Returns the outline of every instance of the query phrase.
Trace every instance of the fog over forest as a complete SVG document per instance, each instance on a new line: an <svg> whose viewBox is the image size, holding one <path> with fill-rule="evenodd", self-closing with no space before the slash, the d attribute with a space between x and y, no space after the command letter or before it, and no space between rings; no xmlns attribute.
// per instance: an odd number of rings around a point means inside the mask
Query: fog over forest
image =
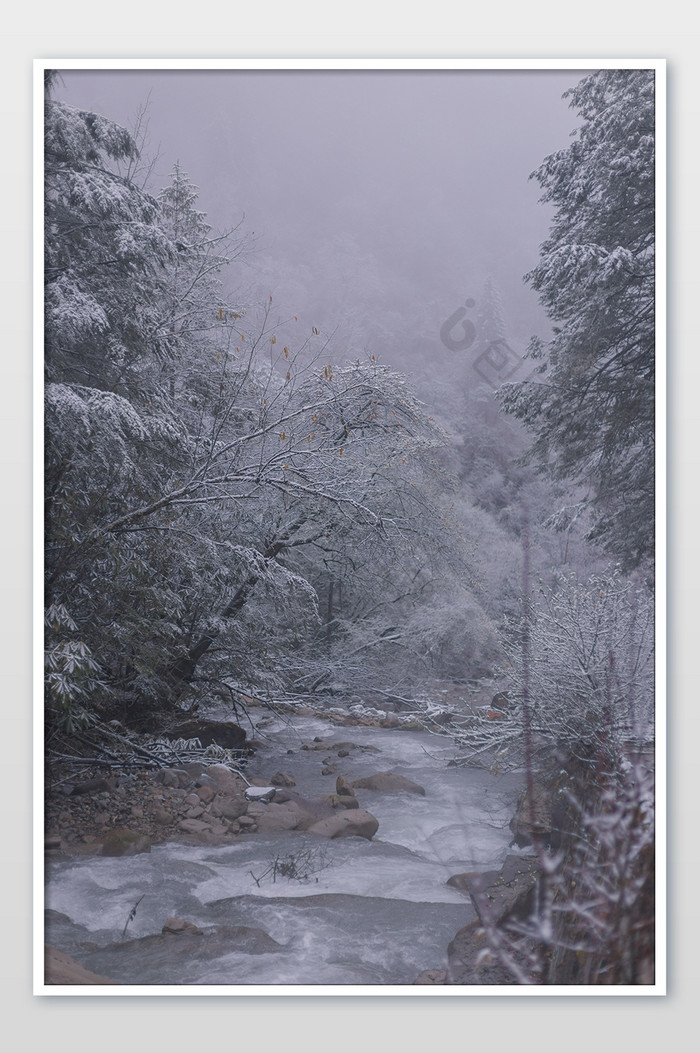
<svg viewBox="0 0 700 1053"><path fill-rule="evenodd" d="M597 70L45 70L45 371L44 412L47 849L65 853L49 876L49 934L62 954L51 967L74 983L323 984L654 984L654 699L656 72L645 67ZM113 882L110 856L149 855L152 844L164 850ZM297 910L306 881L329 903ZM217 952L199 954L205 930Z"/></svg>
<svg viewBox="0 0 700 1053"><path fill-rule="evenodd" d="M371 350L401 370L428 373L435 379L453 378L456 358L440 342L440 325L469 297L478 299L489 276L500 290L510 346L520 354L533 334L546 335L549 325L535 294L521 279L535 264L551 218L550 209L538 203L540 187L528 178L546 155L565 147L578 121L561 95L581 78L578 70L503 71L63 71L60 95L69 103L104 115L131 129L141 108L146 106L146 155L157 158L149 177L151 190L166 185L176 161L199 188L199 206L218 231L241 223L241 233L248 236L247 268L236 272L236 281L250 288L251 299L273 293L280 318L295 314L324 333L335 332L334 346Z"/></svg>

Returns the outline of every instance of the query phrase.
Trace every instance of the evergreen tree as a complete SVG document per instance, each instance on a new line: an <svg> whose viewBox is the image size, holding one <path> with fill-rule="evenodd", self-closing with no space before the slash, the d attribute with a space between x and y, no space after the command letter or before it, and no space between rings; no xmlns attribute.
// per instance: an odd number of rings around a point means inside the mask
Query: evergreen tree
<svg viewBox="0 0 700 1053"><path fill-rule="evenodd" d="M444 440L400 375L370 358L336 368L316 328L296 351L279 344L269 302L257 313L234 307L224 297L221 273L241 243L213 235L196 205L196 190L179 168L157 199L141 191L117 166L137 153L133 137L107 120L48 99L46 118L46 545L48 713L55 726L69 731L98 712L140 722L211 689L280 687L313 656L319 618L318 594L332 581L342 582L347 611L341 616L338 591L325 609L348 640L362 620L372 628L345 649L366 656L368 645L385 652L398 609L425 590L432 564L447 547L432 454ZM423 654L430 649L428 622L406 642ZM383 567L380 617L375 567Z"/></svg>
<svg viewBox="0 0 700 1053"><path fill-rule="evenodd" d="M654 177L654 74L648 70L613 70L594 72L567 93L582 122L571 145L546 159L534 175L544 190L542 200L555 206L554 220L537 265L527 277L553 321L551 340L532 339L528 355L540 363L538 379L506 385L501 391L502 404L536 433L531 455L542 471L550 471L556 478L573 480L590 494L587 500L595 522L588 536L619 558L627 568L648 564L653 559L655 370Z"/></svg>

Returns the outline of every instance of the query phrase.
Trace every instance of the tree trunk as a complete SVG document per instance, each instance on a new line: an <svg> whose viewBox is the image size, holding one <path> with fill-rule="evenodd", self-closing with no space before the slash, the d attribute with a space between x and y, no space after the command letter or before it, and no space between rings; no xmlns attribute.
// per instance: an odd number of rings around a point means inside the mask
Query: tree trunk
<svg viewBox="0 0 700 1053"><path fill-rule="evenodd" d="M187 655L177 660L171 668L168 678L175 683L190 682L196 670L198 663L214 642L218 635L218 631L210 631L202 635L199 639L189 650ZM251 576L238 589L221 613L221 618L231 618L241 610L258 579L258 576Z"/></svg>
<svg viewBox="0 0 700 1053"><path fill-rule="evenodd" d="M167 677L174 687L184 682L190 682L201 659L206 653L219 635L219 630L211 630L202 635L189 649L186 655L176 661L168 672ZM243 607L259 579L259 575L251 574L238 588L221 612L220 617L226 619L236 616ZM296 544L291 539L304 524L304 519L300 519L287 530L286 534L269 543L262 554L265 559L273 559L286 549Z"/></svg>

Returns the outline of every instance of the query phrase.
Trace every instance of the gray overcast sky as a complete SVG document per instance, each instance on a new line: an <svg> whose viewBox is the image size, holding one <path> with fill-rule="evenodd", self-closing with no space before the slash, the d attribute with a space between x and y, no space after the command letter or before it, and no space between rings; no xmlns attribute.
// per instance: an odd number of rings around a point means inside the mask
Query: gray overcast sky
<svg viewBox="0 0 700 1053"><path fill-rule="evenodd" d="M200 190L199 204L215 228L231 227L245 215L244 229L255 232L255 247L247 277L259 295L273 292L282 312L295 313L329 331L340 325L338 339L379 352L383 358L413 370L426 362L447 363L449 355L439 342L439 325L467 296L479 297L485 278L492 275L502 295L509 339L520 352L533 332L546 332L546 323L534 294L523 285L522 275L534 265L549 224L549 209L538 203L539 185L527 178L547 154L566 146L577 119L561 95L585 74L570 70L514 71L232 71L65 70L55 96L131 127L139 107L148 100L150 150L160 155L152 176L154 188L167 182L173 163L178 160Z"/></svg>

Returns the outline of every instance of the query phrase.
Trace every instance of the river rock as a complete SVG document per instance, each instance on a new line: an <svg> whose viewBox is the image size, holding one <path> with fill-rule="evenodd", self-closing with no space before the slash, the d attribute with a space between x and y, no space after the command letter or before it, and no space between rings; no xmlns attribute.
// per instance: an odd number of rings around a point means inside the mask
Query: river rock
<svg viewBox="0 0 700 1053"><path fill-rule="evenodd" d="M550 842L553 826L554 799L551 791L540 783L536 783L531 794L526 790L520 795L516 813L509 826L513 833L513 843L521 847L531 845L535 834L546 842Z"/></svg>
<svg viewBox="0 0 700 1053"><path fill-rule="evenodd" d="M263 930L256 927L240 926L228 928L221 926L216 930L217 935L226 936L234 943L236 951L254 955L279 952L285 947Z"/></svg>
<svg viewBox="0 0 700 1053"><path fill-rule="evenodd" d="M125 941L109 948L110 957L118 966L119 974L125 977L131 975L146 952L151 957L160 956L170 964L177 962L187 962L189 969L195 962L202 962L205 967L214 959L233 952L251 955L258 955L282 952L285 948L259 927L218 925L199 934L187 930L177 935L163 932ZM90 955L90 959L98 963L103 955L98 951Z"/></svg>
<svg viewBox="0 0 700 1053"><path fill-rule="evenodd" d="M508 691L500 691L494 695L491 701L491 708L498 710L506 710L512 705L510 694Z"/></svg>
<svg viewBox="0 0 700 1053"><path fill-rule="evenodd" d="M196 790L196 794L201 801L205 804L208 804L212 802L216 795L216 790L209 786L199 786Z"/></svg>
<svg viewBox="0 0 700 1053"><path fill-rule="evenodd" d="M460 929L447 947L448 964L444 984L449 985L514 985L515 981L511 973L499 964L497 960L488 953L487 942L481 922L477 919Z"/></svg>
<svg viewBox="0 0 700 1053"><path fill-rule="evenodd" d="M156 779L166 787L175 788L185 788L189 786L192 780L187 771L183 769L165 769L159 772Z"/></svg>
<svg viewBox="0 0 700 1053"><path fill-rule="evenodd" d="M291 776L282 772L276 772L270 780L270 784L279 787L284 787L288 788L296 786L296 780Z"/></svg>
<svg viewBox="0 0 700 1053"><path fill-rule="evenodd" d="M74 796L85 794L110 793L114 791L116 785L115 780L109 780L105 778L97 778L84 781L72 785L71 795Z"/></svg>
<svg viewBox="0 0 700 1053"><path fill-rule="evenodd" d="M102 843L101 855L110 857L131 856L142 853L149 853L151 849L151 839L147 836L125 828L109 830Z"/></svg>
<svg viewBox="0 0 700 1053"><path fill-rule="evenodd" d="M293 802L289 802L282 804L270 803L257 818L257 825L260 833L271 833L286 830L292 830L298 827L300 820L300 816Z"/></svg>
<svg viewBox="0 0 700 1053"><path fill-rule="evenodd" d="M355 796L353 788L348 779L341 775L336 779L336 794L344 796L353 797Z"/></svg>
<svg viewBox="0 0 700 1053"><path fill-rule="evenodd" d="M446 881L446 885L457 889L468 894L468 884L470 879L476 876L476 872L467 872L453 875Z"/></svg>
<svg viewBox="0 0 700 1053"><path fill-rule="evenodd" d="M206 765L199 761L189 761L182 764L182 768L191 778L196 780L201 776L205 769Z"/></svg>
<svg viewBox="0 0 700 1053"><path fill-rule="evenodd" d="M488 911L488 919L493 922L499 922L506 917L522 917L528 913L533 891L540 877L541 870L537 857L509 855L500 870L465 875L465 884L477 912L481 918L484 911Z"/></svg>
<svg viewBox="0 0 700 1053"><path fill-rule="evenodd" d="M192 923L178 917L169 917L166 921L162 928L162 933L164 934L180 936L186 933L193 935L203 935L203 931Z"/></svg>
<svg viewBox="0 0 700 1053"><path fill-rule="evenodd" d="M359 802L355 796L349 796L345 794L336 794L330 794L325 798L334 810L335 809L340 808L351 809L359 808Z"/></svg>
<svg viewBox="0 0 700 1053"><path fill-rule="evenodd" d="M308 828L308 833L314 835L332 839L344 837L359 836L371 840L379 826L378 820L368 812L360 808L356 810L347 810L337 811L332 815L315 823Z"/></svg>
<svg viewBox="0 0 700 1053"><path fill-rule="evenodd" d="M73 958L67 954L54 948L46 947L45 952L45 985L118 985L119 981L114 980L90 971L85 968Z"/></svg>
<svg viewBox="0 0 700 1053"><path fill-rule="evenodd" d="M276 788L268 785L251 785L246 788L244 796L247 801L262 803L271 801L274 797L276 793Z"/></svg>
<svg viewBox="0 0 700 1053"><path fill-rule="evenodd" d="M413 985L444 985L446 982L446 970L442 969L430 969L424 971L413 981Z"/></svg>
<svg viewBox="0 0 700 1053"><path fill-rule="evenodd" d="M397 774L390 772L382 772L374 775L357 779L352 782L353 789L364 789L382 792L404 792L425 795L425 788Z"/></svg>
<svg viewBox="0 0 700 1053"><path fill-rule="evenodd" d="M245 779L240 775L233 771L223 764L214 764L208 766L203 774L213 781L219 793L224 795L237 796L245 793L247 786Z"/></svg>
<svg viewBox="0 0 700 1053"><path fill-rule="evenodd" d="M193 818L185 818L178 823L178 829L185 833L196 835L209 834L211 831L209 825L201 819Z"/></svg>
<svg viewBox="0 0 700 1053"><path fill-rule="evenodd" d="M338 754L342 749L348 755L351 751L363 748L352 742L337 742L317 737L312 741L303 743L300 749L308 751L332 751Z"/></svg>
<svg viewBox="0 0 700 1053"><path fill-rule="evenodd" d="M285 797L283 801L276 795L274 799L275 804L282 803L298 816L297 830L304 831L320 820L330 817L335 813L328 797L318 798L305 798L291 790L277 791Z"/></svg>
<svg viewBox="0 0 700 1053"><path fill-rule="evenodd" d="M195 788L208 787L212 789L217 793L219 789L217 782L203 771L203 772L198 775L195 780Z"/></svg>
<svg viewBox="0 0 700 1053"><path fill-rule="evenodd" d="M220 798L213 802L211 806L211 814L216 817L222 818L231 821L236 820L247 813L248 803L243 797L235 797L231 798Z"/></svg>

